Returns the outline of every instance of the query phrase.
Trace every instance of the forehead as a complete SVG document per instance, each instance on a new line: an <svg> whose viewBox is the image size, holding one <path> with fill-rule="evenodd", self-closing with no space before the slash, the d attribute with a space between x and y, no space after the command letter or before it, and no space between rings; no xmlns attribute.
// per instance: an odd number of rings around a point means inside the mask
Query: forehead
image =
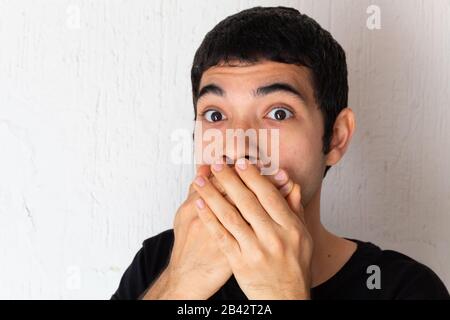
<svg viewBox="0 0 450 320"><path fill-rule="evenodd" d="M201 79L199 90L204 86L209 84L214 83L231 90L249 90L261 85L273 82L282 82L290 84L300 90L307 96L312 95L313 91L309 69L307 67L264 60L253 64L245 63L240 63L231 61L230 64L213 66L204 72Z"/></svg>

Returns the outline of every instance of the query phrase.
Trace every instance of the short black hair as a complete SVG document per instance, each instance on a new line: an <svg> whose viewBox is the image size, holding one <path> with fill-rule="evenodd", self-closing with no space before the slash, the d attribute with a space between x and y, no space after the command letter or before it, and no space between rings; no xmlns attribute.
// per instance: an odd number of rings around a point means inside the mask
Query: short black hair
<svg viewBox="0 0 450 320"><path fill-rule="evenodd" d="M191 72L191 77L195 119L196 115L200 81L203 73L212 66L221 65L237 60L241 63L254 63L264 60L300 65L309 68L312 78L315 100L323 115L324 120L323 151L324 155L329 152L333 128L336 118L340 111L347 106L348 98L348 90L347 69L345 52L335 39L313 19L293 8L280 6L276 7L263 7L259 6L244 10L236 14L229 16L220 22L210 31L206 35L195 54ZM326 166L324 177L331 166Z"/></svg>

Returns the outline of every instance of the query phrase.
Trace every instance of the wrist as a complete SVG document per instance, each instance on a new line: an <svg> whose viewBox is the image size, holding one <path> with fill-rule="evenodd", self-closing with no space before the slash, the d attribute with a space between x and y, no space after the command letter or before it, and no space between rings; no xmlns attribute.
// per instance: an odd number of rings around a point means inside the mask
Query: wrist
<svg viewBox="0 0 450 320"><path fill-rule="evenodd" d="M149 287L146 291L141 300L162 300L171 299L173 289L169 285L168 271L166 268L159 276Z"/></svg>
<svg viewBox="0 0 450 320"><path fill-rule="evenodd" d="M175 276L170 268L166 268L145 293L141 299L146 300L204 300L208 298L196 293L193 289L196 285L184 285L179 281L179 277ZM188 276L183 278L189 278Z"/></svg>

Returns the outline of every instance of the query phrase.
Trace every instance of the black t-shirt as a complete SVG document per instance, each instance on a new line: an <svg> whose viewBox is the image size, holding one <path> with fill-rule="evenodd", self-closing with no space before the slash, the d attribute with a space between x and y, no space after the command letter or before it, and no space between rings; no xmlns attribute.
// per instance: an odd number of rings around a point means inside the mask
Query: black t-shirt
<svg viewBox="0 0 450 320"><path fill-rule="evenodd" d="M325 282L311 289L311 299L450 299L449 294L445 286L436 274L431 269L407 256L398 252L390 250L382 250L374 244L354 239L347 239L357 243L357 249L343 267L333 276ZM144 241L143 246L138 252L131 264L125 272L116 291L110 299L137 299L160 274L168 264L174 240L173 229L169 229L154 236ZM226 300L230 299L247 300L246 296L240 288L233 274L228 281L212 296L207 300ZM379 281L373 277L379 275Z"/></svg>

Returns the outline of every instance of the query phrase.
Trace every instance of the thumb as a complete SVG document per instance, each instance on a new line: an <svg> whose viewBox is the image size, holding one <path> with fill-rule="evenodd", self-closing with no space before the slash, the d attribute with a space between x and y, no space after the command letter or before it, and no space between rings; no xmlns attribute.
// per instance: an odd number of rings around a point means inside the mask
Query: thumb
<svg viewBox="0 0 450 320"><path fill-rule="evenodd" d="M292 191L287 195L286 199L290 207L300 219L304 222L304 213L303 208L301 202L301 188L299 184L295 183L294 184Z"/></svg>

